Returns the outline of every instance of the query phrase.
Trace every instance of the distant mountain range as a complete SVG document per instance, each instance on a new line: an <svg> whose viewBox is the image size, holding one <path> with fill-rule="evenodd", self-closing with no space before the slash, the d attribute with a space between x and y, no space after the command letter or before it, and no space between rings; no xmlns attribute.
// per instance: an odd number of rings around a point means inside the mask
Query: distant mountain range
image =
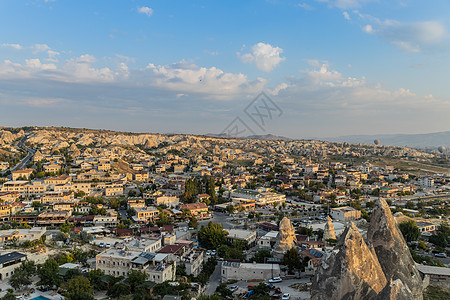
<svg viewBox="0 0 450 300"><path fill-rule="evenodd" d="M405 146L423 148L436 148L440 146L450 147L450 131L444 131L446 132L441 132L422 134L391 134L369 135L353 135L343 136L331 138L321 138L320 140L335 142L362 143L374 143L374 140L378 139L380 141L380 145Z"/></svg>

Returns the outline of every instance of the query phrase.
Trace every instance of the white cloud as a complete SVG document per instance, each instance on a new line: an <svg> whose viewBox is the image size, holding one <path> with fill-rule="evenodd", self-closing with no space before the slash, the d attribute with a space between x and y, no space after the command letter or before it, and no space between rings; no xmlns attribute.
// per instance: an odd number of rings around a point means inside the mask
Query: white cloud
<svg viewBox="0 0 450 300"><path fill-rule="evenodd" d="M346 11L345 11L342 13L345 19L347 20L351 20L349 13Z"/></svg>
<svg viewBox="0 0 450 300"><path fill-rule="evenodd" d="M373 34L374 33L374 29L373 29L372 25L368 24L363 27L363 31L364 31L369 34Z"/></svg>
<svg viewBox="0 0 450 300"><path fill-rule="evenodd" d="M250 52L240 55L240 52L238 55L243 63L255 63L256 67L261 70L265 72L270 72L282 62L286 59L280 56L283 52L282 48L272 46L272 45L259 42L261 43L256 44L251 48Z"/></svg>
<svg viewBox="0 0 450 300"><path fill-rule="evenodd" d="M406 119L404 113L426 116L450 110L450 101L435 98L431 95L421 96L406 88L399 88L393 91L386 90L379 84L367 84L365 77L358 78L345 76L338 71L331 68L328 62L322 62L320 67L316 67L318 61L312 60L313 69L300 71L304 76L300 78L289 78L287 82L280 85L271 92L288 105L296 105L301 107L303 111L313 115L323 111L329 114L337 114L342 121L343 113L356 118L361 114L368 116L373 114L374 120L386 120L391 123ZM385 117L388 112L389 117ZM392 114L397 115L392 118Z"/></svg>
<svg viewBox="0 0 450 300"><path fill-rule="evenodd" d="M361 28L363 31L369 34L375 34L391 43L403 51L417 53L438 47L449 38L447 30L441 22L435 21L407 22L402 22L395 20L380 20L380 19L367 14L362 14L357 11L353 12L363 21L369 23Z"/></svg>
<svg viewBox="0 0 450 300"><path fill-rule="evenodd" d="M216 50L217 51L212 51L207 50L203 51L207 54L214 56L216 56L220 53Z"/></svg>
<svg viewBox="0 0 450 300"><path fill-rule="evenodd" d="M405 23L397 21L386 21L379 25L378 34L398 47L403 50L411 52L420 52L424 49L437 46L449 37L446 30L442 23L435 21L418 22L410 23Z"/></svg>
<svg viewBox="0 0 450 300"><path fill-rule="evenodd" d="M139 13L144 14L148 16L152 16L154 11L153 10L152 8L144 6L140 7L139 6L138 11Z"/></svg>
<svg viewBox="0 0 450 300"><path fill-rule="evenodd" d="M155 86L170 90L177 91L182 94L186 93L193 94L198 93L207 95L214 98L227 98L231 96L235 96L245 94L253 94L261 91L267 81L261 78L251 81L243 74L226 73L220 69L213 67L209 68L201 67L182 61L181 62L169 65L157 66L150 64L146 68L152 72L151 84Z"/></svg>
<svg viewBox="0 0 450 300"><path fill-rule="evenodd" d="M342 9L348 9L361 7L364 4L375 1L376 0L315 0L318 2L328 3L330 6L335 7Z"/></svg>
<svg viewBox="0 0 450 300"><path fill-rule="evenodd" d="M7 47L11 48L15 50L21 50L23 47L19 44L11 44L6 43L2 44L2 47Z"/></svg>
<svg viewBox="0 0 450 300"><path fill-rule="evenodd" d="M297 6L302 8L306 10L313 10L314 8L310 5L306 3L300 3L298 4L297 5Z"/></svg>
<svg viewBox="0 0 450 300"><path fill-rule="evenodd" d="M40 52L44 52L49 50L51 49L48 45L44 44L34 44L36 45L32 46L33 52L35 54Z"/></svg>
<svg viewBox="0 0 450 300"><path fill-rule="evenodd" d="M99 63L95 57L89 54L85 54L78 57L69 59L59 64L52 64L43 63L39 58L26 59L24 64L16 63L7 60L0 64L0 79L17 80L18 83L22 79L32 79L43 81L74 83L85 83L93 85L100 84L117 84L125 88L132 88L143 89L152 88L156 90L169 92L174 96L178 94L200 96L204 98L225 99L256 94L263 89L268 80L261 78L250 80L243 73L228 73L216 67L205 68L184 61L167 65L158 65L150 64L144 69L130 69L125 62L115 61L115 68L105 66L101 67L95 67Z"/></svg>

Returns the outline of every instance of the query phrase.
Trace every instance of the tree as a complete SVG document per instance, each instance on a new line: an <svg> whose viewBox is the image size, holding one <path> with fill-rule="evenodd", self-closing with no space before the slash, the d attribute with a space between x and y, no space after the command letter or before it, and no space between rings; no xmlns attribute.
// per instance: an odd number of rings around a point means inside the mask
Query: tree
<svg viewBox="0 0 450 300"><path fill-rule="evenodd" d="M8 290L7 294L6 294L1 298L0 299L3 300L15 300L17 299L15 294L13 292L9 291Z"/></svg>
<svg viewBox="0 0 450 300"><path fill-rule="evenodd" d="M60 225L59 230L64 233L69 233L70 229L74 226L71 224L70 224L66 221L64 224Z"/></svg>
<svg viewBox="0 0 450 300"><path fill-rule="evenodd" d="M144 283L146 280L148 276L148 274L143 271L137 270L131 270L129 274L128 275L128 283L130 286L132 294L135 291L136 287Z"/></svg>
<svg viewBox="0 0 450 300"><path fill-rule="evenodd" d="M82 276L78 276L69 280L61 286L65 299L70 300L94 300L93 293L93 288L88 279Z"/></svg>
<svg viewBox="0 0 450 300"><path fill-rule="evenodd" d="M88 278L94 289L95 288L96 290L100 290L104 289L104 282L102 281L102 277L104 274L105 273L101 270L99 269L95 269L88 272Z"/></svg>
<svg viewBox="0 0 450 300"><path fill-rule="evenodd" d="M404 237L407 242L415 241L419 238L420 234L420 231L414 220L410 220L408 221L402 222L398 225Z"/></svg>
<svg viewBox="0 0 450 300"><path fill-rule="evenodd" d="M430 236L429 241L430 242L437 246L441 248L446 248L450 242L450 227L447 222L442 222L440 226L438 228L437 233Z"/></svg>
<svg viewBox="0 0 450 300"><path fill-rule="evenodd" d="M37 207L37 209L41 207L42 207L42 203L38 201L33 201L32 203L32 207L36 209Z"/></svg>
<svg viewBox="0 0 450 300"><path fill-rule="evenodd" d="M232 297L232 293L233 294L229 288L228 287L226 283L220 283L217 287L215 291L215 293L220 295L220 296L224 298L228 297Z"/></svg>
<svg viewBox="0 0 450 300"><path fill-rule="evenodd" d="M169 217L167 213L168 212L162 211L159 214L159 220L156 222L158 226L164 226L162 225L172 224L172 222Z"/></svg>
<svg viewBox="0 0 450 300"><path fill-rule="evenodd" d="M262 299L262 297L263 297L269 293L269 286L263 282L260 283L254 287L253 286L254 293L255 291L254 295L258 298L256 299Z"/></svg>
<svg viewBox="0 0 450 300"><path fill-rule="evenodd" d="M190 219L189 224L188 222L188 227L191 228L197 229L198 227L198 221L196 217L194 216L193 215Z"/></svg>
<svg viewBox="0 0 450 300"><path fill-rule="evenodd" d="M287 266L289 270L290 273L293 273L295 270L300 268L301 266L301 262L299 254L296 248L293 247L286 252L283 257L283 264Z"/></svg>
<svg viewBox="0 0 450 300"><path fill-rule="evenodd" d="M129 294L129 287L123 283L121 282L117 282L107 291L107 295L109 296L117 299L121 297Z"/></svg>
<svg viewBox="0 0 450 300"><path fill-rule="evenodd" d="M38 285L45 286L48 288L52 288L55 286L59 286L61 282L61 278L59 274L59 266L57 262L53 259L49 258L43 264L38 267L38 274L40 278Z"/></svg>
<svg viewBox="0 0 450 300"><path fill-rule="evenodd" d="M211 222L209 222L207 226L202 226L199 232L198 233L198 239L202 246L208 249L217 249L218 246L224 244L226 240L226 238L227 232L223 230L223 228L222 224L218 224Z"/></svg>
<svg viewBox="0 0 450 300"><path fill-rule="evenodd" d="M251 260L251 261L255 261L257 263L265 263L267 258L273 257L270 251L266 249L260 249L254 256Z"/></svg>
<svg viewBox="0 0 450 300"><path fill-rule="evenodd" d="M31 277L35 275L36 271L36 267L33 261L24 261L19 267L15 269L9 280L10 285L15 289L19 289L23 286L27 286L31 284L32 282Z"/></svg>

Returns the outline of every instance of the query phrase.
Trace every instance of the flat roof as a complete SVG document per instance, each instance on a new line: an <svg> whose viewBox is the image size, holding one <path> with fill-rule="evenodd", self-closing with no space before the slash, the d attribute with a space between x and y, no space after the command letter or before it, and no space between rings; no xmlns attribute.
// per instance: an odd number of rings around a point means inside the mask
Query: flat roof
<svg viewBox="0 0 450 300"><path fill-rule="evenodd" d="M4 263L18 259L25 257L27 257L27 255L17 252L12 252L0 256L0 264Z"/></svg>
<svg viewBox="0 0 450 300"><path fill-rule="evenodd" d="M240 239L245 239L255 234L255 231L252 231L240 229L227 229L228 233L227 237L235 238Z"/></svg>
<svg viewBox="0 0 450 300"><path fill-rule="evenodd" d="M224 261L222 265L226 267L233 267L245 269L260 269L258 270L265 269L265 270L280 269L279 264L273 264L253 263L244 263L232 262Z"/></svg>
<svg viewBox="0 0 450 300"><path fill-rule="evenodd" d="M420 265L416 265L417 269L422 273L427 274L439 275L444 276L450 276L450 268L442 267L430 266Z"/></svg>

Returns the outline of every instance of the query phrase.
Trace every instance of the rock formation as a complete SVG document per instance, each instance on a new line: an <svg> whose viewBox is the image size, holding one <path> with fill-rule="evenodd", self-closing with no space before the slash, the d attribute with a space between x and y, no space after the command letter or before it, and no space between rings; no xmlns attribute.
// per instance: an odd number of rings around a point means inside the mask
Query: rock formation
<svg viewBox="0 0 450 300"><path fill-rule="evenodd" d="M297 241L295 233L295 229L291 223L291 221L286 217L284 217L280 223L279 230L278 239L279 239L276 245L275 244L275 249L277 252L281 252L283 253L295 246Z"/></svg>
<svg viewBox="0 0 450 300"><path fill-rule="evenodd" d="M317 270L311 288L311 300L338 299L374 299L383 289L386 285L387 281L377 258L373 256L363 239L356 226L351 222L347 227L336 246L335 251L328 253L323 257Z"/></svg>
<svg viewBox="0 0 450 300"><path fill-rule="evenodd" d="M422 281L405 241L385 200L381 199L376 202L372 215L367 235L367 245L363 240L356 226L352 223L348 225L340 240L333 251L324 255L316 272L311 289L311 299L315 300L330 299L347 299L402 300L410 299L419 300L423 299L422 290Z"/></svg>
<svg viewBox="0 0 450 300"><path fill-rule="evenodd" d="M336 239L335 231L334 226L330 217L329 215L327 218L327 222L324 229L324 233L323 238L325 241L331 239Z"/></svg>
<svg viewBox="0 0 450 300"><path fill-rule="evenodd" d="M415 299L412 294L410 290L406 287L400 279L397 280L389 284L380 292L375 300L408 300Z"/></svg>
<svg viewBox="0 0 450 300"><path fill-rule="evenodd" d="M384 273L388 281L395 281L399 279L411 292L414 299L422 299L422 281L419 273L415 266L415 263L411 255L403 236L396 223L388 205L384 199L381 199L376 202L371 218L370 224L367 235L368 246L373 249L377 256Z"/></svg>

